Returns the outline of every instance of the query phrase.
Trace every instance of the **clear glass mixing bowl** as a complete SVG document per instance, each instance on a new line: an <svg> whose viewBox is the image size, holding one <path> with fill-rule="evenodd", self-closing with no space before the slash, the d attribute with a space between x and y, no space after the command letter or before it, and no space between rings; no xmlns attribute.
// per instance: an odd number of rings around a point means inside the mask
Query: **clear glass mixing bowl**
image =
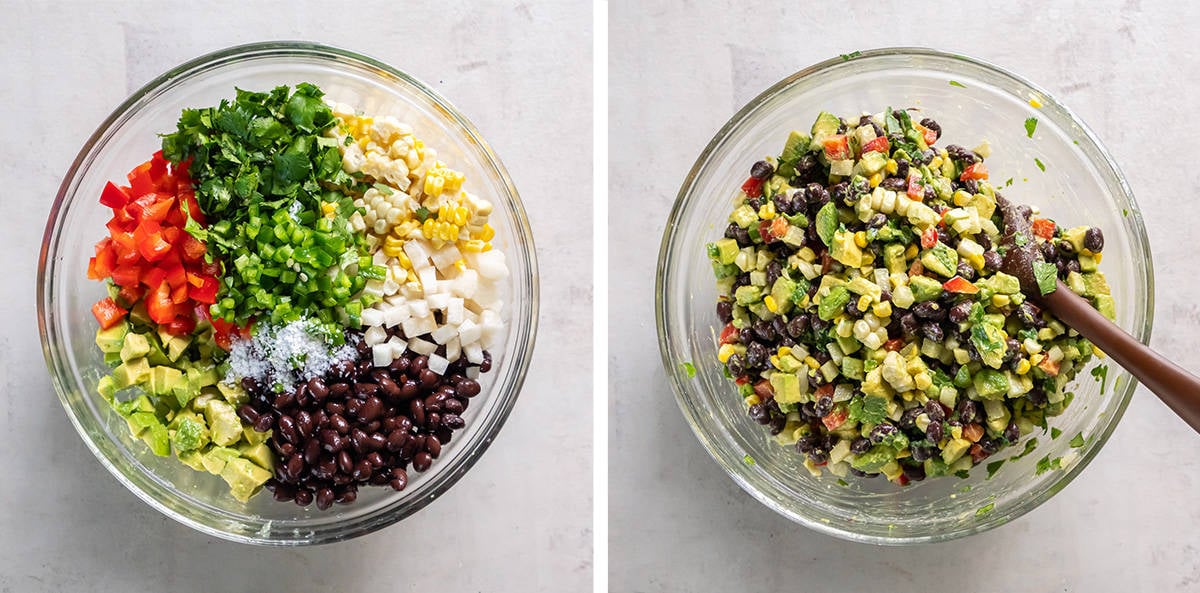
<svg viewBox="0 0 1200 593"><path fill-rule="evenodd" d="M44 352L59 397L81 437L105 467L138 497L170 517L202 532L240 542L279 545L317 544L347 539L387 526L423 508L453 485L482 455L511 411L522 385L533 349L538 306L538 288L534 246L523 206L505 168L472 124L442 97L416 79L382 62L340 49L300 42L273 42L234 47L198 58L163 74L133 94L106 119L84 145L62 183L47 224L39 261L38 314ZM466 188L494 203L495 246L505 252L511 273L505 289L505 334L493 350L494 370L481 376L482 394L466 412L467 427L458 433L429 471L413 476L403 493L380 487L361 488L357 502L325 511L274 501L267 492L244 504L233 500L221 478L189 469L172 458L155 457L142 442L131 439L124 421L95 393L96 380L110 371L93 341L96 328L89 306L104 295L104 284L86 279L86 265L112 211L97 203L105 181L120 179L159 148L158 134L173 131L182 108L211 105L233 96L235 87L258 91L301 82L317 84L331 98L370 113L391 114L412 125L418 137L439 150L439 158L466 174Z"/></svg>
<svg viewBox="0 0 1200 593"><path fill-rule="evenodd" d="M1137 384L1133 377L1110 363L1106 391L1084 369L1070 387L1077 395L1066 413L1050 421L1063 432L1057 440L1035 428L1040 447L1020 460L1006 462L990 481L980 466L966 480L953 477L926 480L901 488L881 479L859 480L850 476L846 487L834 476L811 477L794 449L777 446L762 427L749 419L731 381L725 378L715 354L721 325L715 313L716 287L704 246L722 235L734 196L755 160L778 153L790 129L807 130L819 110L845 115L915 106L940 123L945 133L938 143L972 147L987 139L993 152L987 161L994 184L1014 183L1003 191L1010 200L1040 205L1045 214L1070 226L1086 224L1103 228L1106 240L1102 265L1117 302L1117 324L1144 343L1149 340L1153 313L1153 277L1150 251L1138 208L1120 171L1092 132L1065 107L1034 84L980 60L926 49L877 49L823 62L786 78L753 100L730 119L703 151L684 182L669 217L661 247L656 290L657 321L661 354L678 402L693 431L710 454L745 491L785 517L819 531L847 539L880 544L904 544L946 540L978 532L1009 522L1044 502L1067 485L1101 449L1124 412ZM1044 457L1068 456L1073 450L1078 456L1063 468L1036 475L1035 466ZM1034 139L1027 138L1024 123L1029 116L1039 120ZM1081 448L1071 449L1068 443L1079 432L1088 439ZM1019 444L1005 451L1007 458L1023 450ZM694 378L682 365L694 364Z"/></svg>

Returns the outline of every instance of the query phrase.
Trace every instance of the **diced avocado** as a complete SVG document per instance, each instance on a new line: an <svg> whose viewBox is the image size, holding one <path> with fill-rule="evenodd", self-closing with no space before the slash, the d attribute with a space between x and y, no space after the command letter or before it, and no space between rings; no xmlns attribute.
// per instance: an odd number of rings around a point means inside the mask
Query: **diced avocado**
<svg viewBox="0 0 1200 593"><path fill-rule="evenodd" d="M178 386L188 384L182 372L177 369L166 366L154 366L151 371L148 389L149 392L160 396L173 395L173 389Z"/></svg>
<svg viewBox="0 0 1200 593"><path fill-rule="evenodd" d="M155 366L164 366L169 365L173 362L169 358L157 336L151 333L145 334L148 339L149 347L149 351L146 356L148 361Z"/></svg>
<svg viewBox="0 0 1200 593"><path fill-rule="evenodd" d="M841 368L841 374L850 379L860 381L864 378L863 361L852 357L847 356L842 359Z"/></svg>
<svg viewBox="0 0 1200 593"><path fill-rule="evenodd" d="M758 222L758 216L755 210L748 205L744 204L733 211L729 217L730 222L736 223L739 227L745 229Z"/></svg>
<svg viewBox="0 0 1200 593"><path fill-rule="evenodd" d="M987 400L1003 400L1009 389L1009 382L1005 374L999 371L988 368L985 368L976 373L972 379L975 388L978 394L979 398Z"/></svg>
<svg viewBox="0 0 1200 593"><path fill-rule="evenodd" d="M818 305L818 317L823 320L829 321L838 315L849 302L851 298L849 291L843 286L836 286L829 291L826 295L822 297Z"/></svg>
<svg viewBox="0 0 1200 593"><path fill-rule="evenodd" d="M216 386L223 398L236 409L238 407L245 404L249 401L249 394L238 384L222 382L216 383Z"/></svg>
<svg viewBox="0 0 1200 593"><path fill-rule="evenodd" d="M914 276L909 279L909 287L911 288L913 296L915 302L920 302L932 300L937 298L942 294L943 290L942 284L931 278L923 276Z"/></svg>
<svg viewBox="0 0 1200 593"><path fill-rule="evenodd" d="M191 344L192 340L191 336L173 336L170 341L166 342L167 355L171 362L177 361Z"/></svg>
<svg viewBox="0 0 1200 593"><path fill-rule="evenodd" d="M887 157L883 152L873 151L862 155L860 165L864 174L870 176L882 171L886 165L887 161Z"/></svg>
<svg viewBox="0 0 1200 593"><path fill-rule="evenodd" d="M150 351L149 343L145 335L136 333L128 333L125 337L120 353L122 361L127 362L134 359L145 357Z"/></svg>
<svg viewBox="0 0 1200 593"><path fill-rule="evenodd" d="M836 206L832 201L827 203L819 209L815 217L814 221L819 238L828 246L832 246L839 226L839 214Z"/></svg>
<svg viewBox="0 0 1200 593"><path fill-rule="evenodd" d="M786 163L795 163L810 148L810 136L794 130L790 132L780 156L781 160L781 164ZM786 173L781 166L780 175ZM790 171L794 174L794 168ZM838 127L834 127L835 132Z"/></svg>
<svg viewBox="0 0 1200 593"><path fill-rule="evenodd" d="M206 426L197 418L193 416L182 416L172 423L174 427L174 433L172 439L172 443L177 451L181 452L199 449L205 446L209 441L209 432Z"/></svg>
<svg viewBox="0 0 1200 593"><path fill-rule="evenodd" d="M740 249L735 239L727 238L723 238L718 240L713 244L716 252L716 260L720 263L724 265L732 264Z"/></svg>
<svg viewBox="0 0 1200 593"><path fill-rule="evenodd" d="M129 331L129 323L123 320L109 329L102 329L97 331L95 341L100 350L106 354L113 353L120 353L123 347L125 337Z"/></svg>
<svg viewBox="0 0 1200 593"><path fill-rule="evenodd" d="M991 218L995 211L996 206L996 202L994 198L983 193L979 193L974 195L970 203L977 211L980 219L985 220Z"/></svg>
<svg viewBox="0 0 1200 593"><path fill-rule="evenodd" d="M799 379L797 375L792 373L776 372L771 374L770 379L770 383L774 391L774 397L776 402L781 403L797 403L803 401L799 388Z"/></svg>
<svg viewBox="0 0 1200 593"><path fill-rule="evenodd" d="M211 434L211 438L214 443L221 446L227 446L236 443L242 435L242 427L234 409L229 403L215 399L209 401L205 409L205 414Z"/></svg>
<svg viewBox="0 0 1200 593"><path fill-rule="evenodd" d="M1087 287L1082 276L1079 272L1071 271L1067 275L1066 283L1071 290L1077 294L1083 296L1089 296L1087 293Z"/></svg>
<svg viewBox="0 0 1200 593"><path fill-rule="evenodd" d="M843 159L830 162L830 175L835 176L848 177L854 173L854 163L853 159Z"/></svg>
<svg viewBox="0 0 1200 593"><path fill-rule="evenodd" d="M111 367L114 367L122 363L119 352L120 351L116 352L104 353L103 357L105 364Z"/></svg>
<svg viewBox="0 0 1200 593"><path fill-rule="evenodd" d="M931 248L925 251L921 257L921 262L925 268L947 278L953 277L956 273L958 261L958 253L952 248L939 241Z"/></svg>
<svg viewBox="0 0 1200 593"><path fill-rule="evenodd" d="M969 449L972 444L969 440L961 438L953 438L948 441L942 452L942 460L948 464L952 464L961 457Z"/></svg>
<svg viewBox="0 0 1200 593"><path fill-rule="evenodd" d="M874 473L879 472L884 465L895 460L895 450L890 447L880 445L876 445L864 453L852 457L850 461L851 466L860 471L868 473Z"/></svg>
<svg viewBox="0 0 1200 593"><path fill-rule="evenodd" d="M119 389L143 383L147 381L150 375L151 368L148 362L145 358L138 358L133 360L125 361L114 369L112 375L115 386Z"/></svg>
<svg viewBox="0 0 1200 593"><path fill-rule="evenodd" d="M199 388L189 379L173 386L171 392L180 408L184 408L188 406L189 402L199 393Z"/></svg>
<svg viewBox="0 0 1200 593"><path fill-rule="evenodd" d="M203 463L203 454L198 450L192 450L190 451L182 451L177 454L177 458L185 465L197 471L207 471Z"/></svg>
<svg viewBox="0 0 1200 593"><path fill-rule="evenodd" d="M851 292L860 295L870 296L874 301L879 301L882 295L882 291L878 284L864 277L860 276L852 279L847 283L846 288Z"/></svg>
<svg viewBox="0 0 1200 593"><path fill-rule="evenodd" d="M1104 295L1110 294L1110 288L1103 273L1099 272L1087 273L1082 275L1086 293L1091 296Z"/></svg>
<svg viewBox="0 0 1200 593"><path fill-rule="evenodd" d="M795 282L784 276L780 276L775 282L771 291L771 295L776 304L778 314L786 314L791 310L793 305L792 296L796 286Z"/></svg>
<svg viewBox="0 0 1200 593"><path fill-rule="evenodd" d="M1000 433L1005 430L1011 418L1011 413L1003 401L995 400L984 400L983 402L987 418L986 422L989 429L994 433Z"/></svg>
<svg viewBox="0 0 1200 593"><path fill-rule="evenodd" d="M153 326L155 325L148 313L144 299L134 305L129 314L129 320L139 326Z"/></svg>
<svg viewBox="0 0 1200 593"><path fill-rule="evenodd" d="M231 460L239 458L240 453L235 449L219 446L214 446L202 455L202 463L206 471L215 475L220 475L226 466Z"/></svg>
<svg viewBox="0 0 1200 593"><path fill-rule="evenodd" d="M264 441L256 444L252 444L246 443L238 447L242 457L251 461L261 468L271 471L274 469L273 459L273 455L268 445Z"/></svg>
<svg viewBox="0 0 1200 593"><path fill-rule="evenodd" d="M242 502L248 501L272 475L270 472L256 465L248 459L237 458L227 462L220 474L223 479L229 484L232 495L238 500Z"/></svg>
<svg viewBox="0 0 1200 593"><path fill-rule="evenodd" d="M111 404L118 389L112 376L105 376L100 378L97 384L97 391L105 401Z"/></svg>
<svg viewBox="0 0 1200 593"><path fill-rule="evenodd" d="M842 350L843 354L850 355L857 352L862 348L862 344L852 336L846 337L837 336L836 341L839 346Z"/></svg>
<svg viewBox="0 0 1200 593"><path fill-rule="evenodd" d="M1020 292L1020 287L1019 280L1015 277L1002 272L996 272L994 275L980 282L980 284L984 284L994 292L1000 294L1012 295Z"/></svg>
<svg viewBox="0 0 1200 593"><path fill-rule="evenodd" d="M884 246L883 251L883 255L885 266L890 274L896 274L904 272L908 266L904 255L905 249L904 245L897 243L889 243Z"/></svg>
<svg viewBox="0 0 1200 593"><path fill-rule="evenodd" d="M264 442L272 436L272 431L268 430L264 432L255 431L252 426L243 426L243 438L245 442L252 445Z"/></svg>
<svg viewBox="0 0 1200 593"><path fill-rule="evenodd" d="M1101 294L1099 295L1095 295L1095 307L1103 316L1112 321L1115 321L1115 301L1109 294Z"/></svg>
<svg viewBox="0 0 1200 593"><path fill-rule="evenodd" d="M1003 362L1003 358L1007 351L1007 335L1001 328L985 321L971 326L971 342L980 355L981 361L986 365L995 369L999 369Z"/></svg>
<svg viewBox="0 0 1200 593"><path fill-rule="evenodd" d="M158 422L153 423L155 424L149 426L147 430L140 435L141 440L147 444L155 455L164 457L170 455L170 447L169 434L165 426Z"/></svg>
<svg viewBox="0 0 1200 593"><path fill-rule="evenodd" d="M750 285L739 286L735 293L735 299L737 304L745 306L761 301L763 296L761 287Z"/></svg>
<svg viewBox="0 0 1200 593"><path fill-rule="evenodd" d="M863 256L861 248L854 242L854 233L842 230L838 230L834 235L832 243L830 247L830 256L844 265L854 268L858 268L862 266L862 260Z"/></svg>
<svg viewBox="0 0 1200 593"><path fill-rule="evenodd" d="M1088 227L1086 226L1080 226L1067 229L1064 233L1063 238L1071 243L1074 253L1081 253L1084 249L1084 240Z"/></svg>
<svg viewBox="0 0 1200 593"><path fill-rule="evenodd" d="M219 378L215 365L204 368L190 367L187 371L189 382L193 384L197 390L203 387L217 385Z"/></svg>
<svg viewBox="0 0 1200 593"><path fill-rule="evenodd" d="M1080 270L1085 273L1094 272L1098 272L1098 264L1095 258L1092 256L1080 254L1078 258L1080 266Z"/></svg>
<svg viewBox="0 0 1200 593"><path fill-rule="evenodd" d="M135 437L140 437L143 432L152 426L161 424L158 419L152 412L140 411L136 411L128 415L127 422L131 435Z"/></svg>
<svg viewBox="0 0 1200 593"><path fill-rule="evenodd" d="M829 137L837 134L841 124L840 118L830 113L822 111L816 119L811 129L812 143L818 143Z"/></svg>

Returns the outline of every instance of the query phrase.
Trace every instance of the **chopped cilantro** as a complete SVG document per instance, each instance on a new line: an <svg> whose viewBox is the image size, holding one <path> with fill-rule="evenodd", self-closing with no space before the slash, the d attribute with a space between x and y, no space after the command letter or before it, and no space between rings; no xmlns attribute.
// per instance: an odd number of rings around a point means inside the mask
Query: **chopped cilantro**
<svg viewBox="0 0 1200 593"><path fill-rule="evenodd" d="M1014 243L1018 246L1024 246L1028 243L1028 239L1022 234L1018 233L1014 235Z"/></svg>
<svg viewBox="0 0 1200 593"><path fill-rule="evenodd" d="M1051 459L1050 459L1048 454L1037 462L1035 475L1041 475L1047 471L1061 469L1061 464L1062 458L1058 457Z"/></svg>
<svg viewBox="0 0 1200 593"><path fill-rule="evenodd" d="M748 454L744 455L743 460L746 465L752 466L756 463L753 457Z"/></svg>
<svg viewBox="0 0 1200 593"><path fill-rule="evenodd" d="M1037 158L1035 158L1035 163L1038 168L1043 172L1046 170L1044 163Z"/></svg>
<svg viewBox="0 0 1200 593"><path fill-rule="evenodd" d="M994 502L983 506L979 508L976 512L976 516L980 517L984 516L993 511L995 504Z"/></svg>
<svg viewBox="0 0 1200 593"><path fill-rule="evenodd" d="M1025 444L1024 450L1019 454L1015 456L1010 458L1010 460L1015 461L1020 459L1024 457L1034 450L1037 446L1038 442L1037 438L1030 438Z"/></svg>
<svg viewBox="0 0 1200 593"><path fill-rule="evenodd" d="M684 362L680 364L689 378L694 378L696 375L696 370L694 366L691 362Z"/></svg>
<svg viewBox="0 0 1200 593"><path fill-rule="evenodd" d="M1053 439L1057 439L1062 433L1062 432L1059 428L1055 427L1054 427L1052 428L1051 429L1051 438Z"/></svg>
<svg viewBox="0 0 1200 593"><path fill-rule="evenodd" d="M1008 187L1012 185L1014 181L1015 180L1011 177L1006 180L1005 185L1003 186Z"/></svg>
<svg viewBox="0 0 1200 593"><path fill-rule="evenodd" d="M841 486L845 487L849 485L844 479L839 478L836 482L839 486Z"/></svg>
<svg viewBox="0 0 1200 593"><path fill-rule="evenodd" d="M1070 448L1080 448L1085 444L1085 440L1081 432L1073 437L1069 443Z"/></svg>
<svg viewBox="0 0 1200 593"><path fill-rule="evenodd" d="M1122 209L1122 215L1123 217L1127 217L1129 212L1128 209Z"/></svg>
<svg viewBox="0 0 1200 593"><path fill-rule="evenodd" d="M854 421L858 421L864 424L877 424L883 420L886 416L887 410L887 401L885 398L876 396L855 396L850 402L848 408L848 419Z"/></svg>
<svg viewBox="0 0 1200 593"><path fill-rule="evenodd" d="M1006 460L1002 459L995 461L987 464L986 468L987 472L987 479L991 479L994 475L1000 468L1004 464Z"/></svg>
<svg viewBox="0 0 1200 593"><path fill-rule="evenodd" d="M966 89L967 88L965 85L959 82L954 80L950 80L948 85Z"/></svg>
<svg viewBox="0 0 1200 593"><path fill-rule="evenodd" d="M965 479L969 478L969 471L964 469L963 470L959 470L954 473L955 476L961 479Z"/></svg>
<svg viewBox="0 0 1200 593"><path fill-rule="evenodd" d="M1057 287L1057 267L1053 264L1042 261L1035 261L1033 264L1033 272L1038 285L1039 291L1043 296L1051 293L1055 291Z"/></svg>
<svg viewBox="0 0 1200 593"><path fill-rule="evenodd" d="M424 207L419 207L414 213L415 217L421 222L424 223L424 221L430 217L431 213L428 209Z"/></svg>
<svg viewBox="0 0 1200 593"><path fill-rule="evenodd" d="M1035 131L1037 127L1038 121L1037 117L1031 117L1026 119L1024 124L1027 135L1028 138L1032 138Z"/></svg>
<svg viewBox="0 0 1200 593"><path fill-rule="evenodd" d="M1101 383L1100 392L1101 396L1105 393L1108 368L1107 365L1098 365L1090 371L1091 376Z"/></svg>
<svg viewBox="0 0 1200 593"><path fill-rule="evenodd" d="M849 53L839 55L843 61L848 61L854 58L861 56L861 51L857 50Z"/></svg>

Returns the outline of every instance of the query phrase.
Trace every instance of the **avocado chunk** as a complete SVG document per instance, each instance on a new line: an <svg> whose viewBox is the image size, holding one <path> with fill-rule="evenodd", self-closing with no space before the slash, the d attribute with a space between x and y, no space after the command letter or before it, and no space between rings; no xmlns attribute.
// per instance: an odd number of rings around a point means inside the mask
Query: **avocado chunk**
<svg viewBox="0 0 1200 593"><path fill-rule="evenodd" d="M166 342L167 352L167 356L171 362L176 362L191 344L192 340L189 336L173 336L170 341Z"/></svg>
<svg viewBox="0 0 1200 593"><path fill-rule="evenodd" d="M884 246L883 251L883 255L885 266L890 274L897 274L903 272L907 269L907 264L904 255L905 248L902 244L896 243L889 243Z"/></svg>
<svg viewBox="0 0 1200 593"><path fill-rule="evenodd" d="M116 388L120 389L131 386L144 383L148 380L151 372L151 368L148 362L145 358L138 358L126 361L114 369L112 375L114 384Z"/></svg>
<svg viewBox="0 0 1200 593"><path fill-rule="evenodd" d="M914 276L909 279L909 285L912 291L915 302L922 302L932 300L937 298L943 293L943 287L941 283L931 278L924 276Z"/></svg>
<svg viewBox="0 0 1200 593"><path fill-rule="evenodd" d="M264 442L271 436L272 431L268 430L264 432L255 431L252 426L243 426L243 436L246 443L252 445Z"/></svg>
<svg viewBox="0 0 1200 593"><path fill-rule="evenodd" d="M155 455L164 457L170 454L169 434L165 426L161 423L156 421L154 424L150 425L146 431L140 436L141 440L147 444Z"/></svg>
<svg viewBox="0 0 1200 593"><path fill-rule="evenodd" d="M182 452L200 449L209 442L209 432L207 428L198 416L190 413L186 415L181 415L172 421L174 428L174 433L172 437L172 442L177 452Z"/></svg>
<svg viewBox="0 0 1200 593"><path fill-rule="evenodd" d="M127 362L134 359L144 357L150 352L150 348L149 343L145 335L136 333L129 333L125 337L120 353L122 361Z"/></svg>
<svg viewBox="0 0 1200 593"><path fill-rule="evenodd" d="M854 233L843 230L838 230L834 234L832 243L830 247L830 256L844 265L856 268L862 267L863 252L854 241Z"/></svg>
<svg viewBox="0 0 1200 593"><path fill-rule="evenodd" d="M732 264L740 250L736 240L728 238L723 238L718 240L713 244L715 255L715 260L724 265Z"/></svg>
<svg viewBox="0 0 1200 593"><path fill-rule="evenodd" d="M144 431L148 429L152 426L160 424L159 420L152 412L140 411L136 411L128 415L127 422L131 435L135 437L140 437Z"/></svg>
<svg viewBox="0 0 1200 593"><path fill-rule="evenodd" d="M214 443L221 446L227 446L236 443L242 437L242 426L233 407L228 403L214 399L209 401L205 409L205 413L211 433L211 438Z"/></svg>
<svg viewBox="0 0 1200 593"><path fill-rule="evenodd" d="M270 472L256 465L247 459L235 458L227 462L220 475L230 486L231 494L238 500L242 502L248 501L272 475Z"/></svg>
<svg viewBox="0 0 1200 593"><path fill-rule="evenodd" d="M786 314L792 309L793 303L792 297L795 291L796 283L788 278L781 275L775 282L771 291L771 296L776 304L778 314Z"/></svg>
<svg viewBox="0 0 1200 593"><path fill-rule="evenodd" d="M121 352L125 338L129 331L129 325L127 321L123 321L108 329L102 329L96 332L95 342L102 352L108 354Z"/></svg>
<svg viewBox="0 0 1200 593"><path fill-rule="evenodd" d="M750 285L745 285L737 288L734 295L737 304L747 306L762 300L762 291L761 287Z"/></svg>
<svg viewBox="0 0 1200 593"><path fill-rule="evenodd" d="M242 457L251 461L260 467L272 472L274 468L273 455L268 445L264 441L256 444L244 444L238 447Z"/></svg>
<svg viewBox="0 0 1200 593"><path fill-rule="evenodd" d="M1103 316L1112 321L1115 321L1115 301L1109 294L1099 294L1094 297L1096 308Z"/></svg>
<svg viewBox="0 0 1200 593"><path fill-rule="evenodd" d="M182 372L177 369L167 366L156 366L152 368L148 389L152 393L159 396L173 395L173 389L178 386L188 384Z"/></svg>
<svg viewBox="0 0 1200 593"><path fill-rule="evenodd" d="M953 277L957 272L958 254L954 249L939 241L931 248L926 251L921 257L921 263L927 269L947 278Z"/></svg>
<svg viewBox="0 0 1200 593"><path fill-rule="evenodd" d="M851 466L860 471L868 473L877 473L884 465L895 460L895 450L890 447L882 445L876 445L867 451L852 458L850 462Z"/></svg>
<svg viewBox="0 0 1200 593"><path fill-rule="evenodd" d="M177 457L180 462L196 471L207 471L203 463L203 454L198 450L191 450L189 451L182 451L178 452Z"/></svg>
<svg viewBox="0 0 1200 593"><path fill-rule="evenodd" d="M961 438L952 438L947 443L945 447L942 451L942 458L945 463L949 464L953 463L961 457L969 449L972 444L969 440Z"/></svg>
<svg viewBox="0 0 1200 593"><path fill-rule="evenodd" d="M830 321L840 313L849 302L851 298L850 292L843 286L835 286L826 295L822 297L818 305L818 316L821 320Z"/></svg>
<svg viewBox="0 0 1200 593"><path fill-rule="evenodd" d="M201 455L201 462L206 471L215 475L221 475L227 464L232 460L237 459L240 455L237 450L220 446L214 446Z"/></svg>
<svg viewBox="0 0 1200 593"><path fill-rule="evenodd" d="M994 275L980 282L982 286L989 288L994 292L1000 294L1013 295L1020 292L1020 287L1019 280L1015 277L1002 272L996 272Z"/></svg>
<svg viewBox="0 0 1200 593"><path fill-rule="evenodd" d="M828 112L820 112L811 129L812 143L818 143L831 136L836 135L841 124L840 118Z"/></svg>
<svg viewBox="0 0 1200 593"><path fill-rule="evenodd" d="M811 140L809 136L798 131L792 130L789 134L788 138L782 151L780 157L782 163L795 163L809 149ZM835 133L837 128L835 125L834 129ZM780 170L780 174L785 173ZM794 168L792 172L794 175Z"/></svg>
<svg viewBox="0 0 1200 593"><path fill-rule="evenodd" d="M249 396L247 392L239 385L231 383L219 382L215 384L224 399L230 404L236 408L248 402Z"/></svg>
<svg viewBox="0 0 1200 593"><path fill-rule="evenodd" d="M1009 386L1009 381L1005 374L999 371L987 368L981 370L973 376L972 380L979 397L986 400L1003 400L1008 392Z"/></svg>
<svg viewBox="0 0 1200 593"><path fill-rule="evenodd" d="M118 389L112 376L105 376L100 378L97 384L97 391L105 401L111 404Z"/></svg>
<svg viewBox="0 0 1200 593"><path fill-rule="evenodd" d="M1082 275L1086 294L1093 296L1102 295L1108 295L1111 291L1109 286L1103 273L1097 272L1087 273Z"/></svg>
<svg viewBox="0 0 1200 593"><path fill-rule="evenodd" d="M774 391L775 396L775 401L779 403L798 403L803 401L802 395L799 388L799 379L795 373L776 372L771 374L770 379L770 383Z"/></svg>

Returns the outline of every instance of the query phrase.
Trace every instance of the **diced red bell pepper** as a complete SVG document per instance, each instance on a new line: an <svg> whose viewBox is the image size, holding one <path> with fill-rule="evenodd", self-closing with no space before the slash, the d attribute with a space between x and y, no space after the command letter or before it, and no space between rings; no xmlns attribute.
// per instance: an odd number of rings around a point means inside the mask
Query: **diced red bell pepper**
<svg viewBox="0 0 1200 593"><path fill-rule="evenodd" d="M925 188L920 182L922 179L920 175L911 175L908 179L907 191L906 192L910 198L916 201L923 201L925 193Z"/></svg>
<svg viewBox="0 0 1200 593"><path fill-rule="evenodd" d="M140 279L140 283L148 287L155 288L166 281L166 270L160 267L154 266L156 267L146 267Z"/></svg>
<svg viewBox="0 0 1200 593"><path fill-rule="evenodd" d="M774 242L776 238L771 232L772 221L768 220L761 220L757 228L762 241L767 244Z"/></svg>
<svg viewBox="0 0 1200 593"><path fill-rule="evenodd" d="M130 308L138 301L142 298L144 291L141 284L132 286L124 286L120 287L117 298L118 304L126 308Z"/></svg>
<svg viewBox="0 0 1200 593"><path fill-rule="evenodd" d="M814 394L817 399L827 396L832 396L834 391L834 385L826 383L815 390Z"/></svg>
<svg viewBox="0 0 1200 593"><path fill-rule="evenodd" d="M977 162L966 167L960 177L961 181L971 180L972 179L977 180L988 179L989 174L986 165L982 162Z"/></svg>
<svg viewBox="0 0 1200 593"><path fill-rule="evenodd" d="M977 443L971 446L969 450L973 462L977 464L990 455Z"/></svg>
<svg viewBox="0 0 1200 593"><path fill-rule="evenodd" d="M129 203L129 197L125 190L111 182L107 182L101 194L100 203L115 210L123 209Z"/></svg>
<svg viewBox="0 0 1200 593"><path fill-rule="evenodd" d="M180 240L179 244L182 257L185 262L190 263L198 262L202 260L206 252L206 245L189 234L184 231L180 236Z"/></svg>
<svg viewBox="0 0 1200 593"><path fill-rule="evenodd" d="M134 232L134 236L140 255L149 262L155 262L164 258L171 250L171 245L163 238L160 226L155 222L145 221Z"/></svg>
<svg viewBox="0 0 1200 593"><path fill-rule="evenodd" d="M829 137L823 141L823 146L825 153L829 160L833 161L850 159L853 156L850 149L847 136L843 134L839 134Z"/></svg>
<svg viewBox="0 0 1200 593"><path fill-rule="evenodd" d="M88 279L102 280L109 277L116 266L116 253L110 241L106 242L102 242L103 246L97 245L96 255L89 260L88 273Z"/></svg>
<svg viewBox="0 0 1200 593"><path fill-rule="evenodd" d="M871 152L880 152L886 154L890 151L890 144L886 136L878 136L862 146L861 152L864 154Z"/></svg>
<svg viewBox="0 0 1200 593"><path fill-rule="evenodd" d="M720 345L738 343L740 334L739 330L730 323L725 326L722 331L719 338Z"/></svg>
<svg viewBox="0 0 1200 593"><path fill-rule="evenodd" d="M1045 372L1049 376L1053 377L1058 375L1060 370L1060 362L1051 360L1047 355L1036 365Z"/></svg>
<svg viewBox="0 0 1200 593"><path fill-rule="evenodd" d="M956 275L952 278L943 284L943 289L949 292L965 294L975 294L979 292L979 288L975 285L964 278Z"/></svg>
<svg viewBox="0 0 1200 593"><path fill-rule="evenodd" d="M933 146L938 139L938 134L933 130L918 123L914 123L914 128L921 133L923 139L928 146Z"/></svg>
<svg viewBox="0 0 1200 593"><path fill-rule="evenodd" d="M152 166L151 161L146 161L133 169L127 176L133 195L141 196L156 191L156 185L150 174Z"/></svg>
<svg viewBox="0 0 1200 593"><path fill-rule="evenodd" d="M744 385L749 383L749 379L747 375L741 375L735 379L735 384L739 385Z"/></svg>
<svg viewBox="0 0 1200 593"><path fill-rule="evenodd" d="M165 275L164 277L169 286L173 288L188 286L187 274L185 269L181 263L177 262L166 262L166 265L161 267Z"/></svg>
<svg viewBox="0 0 1200 593"><path fill-rule="evenodd" d="M771 235L777 239L782 239L787 233L789 224L786 219L781 216L778 216L773 219L770 228Z"/></svg>
<svg viewBox="0 0 1200 593"><path fill-rule="evenodd" d="M894 338L884 342L883 347L884 351L898 351L902 349L905 343L903 339L899 338Z"/></svg>
<svg viewBox="0 0 1200 593"><path fill-rule="evenodd" d="M1043 218L1034 218L1032 224L1032 230L1035 235L1047 241L1051 240L1054 236L1056 229L1056 224L1051 220Z"/></svg>
<svg viewBox="0 0 1200 593"><path fill-rule="evenodd" d="M740 189L749 197L754 198L762 195L762 187L764 183L764 180L753 177L749 177Z"/></svg>
<svg viewBox="0 0 1200 593"><path fill-rule="evenodd" d="M206 220L192 189L189 187L180 190L177 196L181 211L185 203L187 207L187 215L202 225L206 225Z"/></svg>
<svg viewBox="0 0 1200 593"><path fill-rule="evenodd" d="M114 284L122 287L138 285L142 272L141 267L135 264L118 264L112 271L111 276Z"/></svg>
<svg viewBox="0 0 1200 593"><path fill-rule="evenodd" d="M906 486L910 483L910 479L905 474L901 473L897 479L897 484L901 486Z"/></svg>
<svg viewBox="0 0 1200 593"><path fill-rule="evenodd" d="M932 227L922 231L920 240L922 248L928 249L934 247L938 241L938 232Z"/></svg>
<svg viewBox="0 0 1200 593"><path fill-rule="evenodd" d="M180 308L171 300L171 289L164 281L145 295L145 300L149 316L155 323L162 324L167 324L174 320L180 312Z"/></svg>
<svg viewBox="0 0 1200 593"><path fill-rule="evenodd" d="M765 399L774 396L773 388L768 379L763 379L755 383L753 388L755 393L761 398Z"/></svg>
<svg viewBox="0 0 1200 593"><path fill-rule="evenodd" d="M163 326L167 333L174 335L186 335L191 333L196 328L196 321L193 316L185 315L180 315Z"/></svg>
<svg viewBox="0 0 1200 593"><path fill-rule="evenodd" d="M198 286L193 285L189 290L188 294L190 298L198 302L208 304L212 304L216 302L216 298L219 288L219 282L216 278L209 276L200 277L202 284Z"/></svg>
<svg viewBox="0 0 1200 593"><path fill-rule="evenodd" d="M171 289L171 302L177 305L184 304L188 299L189 288L187 284L182 284Z"/></svg>
<svg viewBox="0 0 1200 593"><path fill-rule="evenodd" d="M175 202L175 198L155 193L150 193L138 198L127 207L127 211L137 220L143 223L149 221L160 223L166 220Z"/></svg>
<svg viewBox="0 0 1200 593"><path fill-rule="evenodd" d="M835 430L845 422L849 414L848 408L841 404L839 404L828 414L821 419L828 430Z"/></svg>
<svg viewBox="0 0 1200 593"><path fill-rule="evenodd" d="M150 166L149 171L150 179L158 190L172 193L176 190L174 180L169 177L168 170L168 162L164 157L161 150L155 152L150 160Z"/></svg>
<svg viewBox="0 0 1200 593"><path fill-rule="evenodd" d="M108 329L119 323L124 317L127 311L119 307L110 296L95 303L92 307L92 312L98 321L102 329Z"/></svg>

